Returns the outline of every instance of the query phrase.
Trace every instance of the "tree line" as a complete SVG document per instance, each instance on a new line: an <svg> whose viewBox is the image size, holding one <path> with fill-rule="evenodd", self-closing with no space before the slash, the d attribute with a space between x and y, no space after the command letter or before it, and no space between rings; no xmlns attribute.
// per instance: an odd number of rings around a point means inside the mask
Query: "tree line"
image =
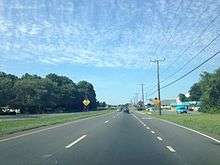
<svg viewBox="0 0 220 165"><path fill-rule="evenodd" d="M33 114L38 113L43 113L66 112L74 112L83 111L84 107L82 101L86 98L90 99L89 110L95 110L97 107L96 94L94 88L92 84L86 81L81 81L76 84L69 78L65 76L60 76L52 73L47 75L44 78L37 75L31 75L27 73L20 77L20 78L16 76L11 74L7 74L3 72L0 72L0 107L5 107L7 106L13 109L20 109L21 113L29 113Z"/></svg>
<svg viewBox="0 0 220 165"><path fill-rule="evenodd" d="M201 107L200 111L204 112L215 113L220 113L220 68L219 68L212 73L204 72L200 75L200 80L191 87L189 91L190 95L188 99L184 94L180 94L179 96L181 101L201 101Z"/></svg>

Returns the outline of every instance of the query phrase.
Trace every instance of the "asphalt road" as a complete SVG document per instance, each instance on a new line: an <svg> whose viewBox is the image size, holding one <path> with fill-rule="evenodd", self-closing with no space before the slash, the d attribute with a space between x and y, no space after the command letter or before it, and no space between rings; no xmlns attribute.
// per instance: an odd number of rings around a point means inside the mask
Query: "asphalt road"
<svg viewBox="0 0 220 165"><path fill-rule="evenodd" d="M220 144L212 140L190 131L183 129L171 124L153 118L145 117L140 114L128 114L121 112L115 112L111 114L67 124L40 131L33 131L24 136L20 136L10 139L0 140L0 165L28 165L32 164L47 165L59 164L64 165L138 165L152 165L205 165L219 165L220 159Z"/></svg>

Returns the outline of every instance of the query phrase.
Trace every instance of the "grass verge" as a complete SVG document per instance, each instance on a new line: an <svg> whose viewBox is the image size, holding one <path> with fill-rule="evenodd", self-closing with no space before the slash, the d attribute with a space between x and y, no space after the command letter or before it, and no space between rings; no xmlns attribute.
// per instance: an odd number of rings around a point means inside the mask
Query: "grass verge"
<svg viewBox="0 0 220 165"><path fill-rule="evenodd" d="M177 115L167 114L161 115L161 116L157 114L152 114L152 116L167 120L193 129L207 134L213 137L220 139L220 114L208 114L203 113L194 115L185 114L181 114Z"/></svg>
<svg viewBox="0 0 220 165"><path fill-rule="evenodd" d="M100 111L82 112L78 113L64 114L53 116L48 115L48 116L43 115L36 118L30 118L22 120L8 120L10 121L4 120L0 121L0 137L3 136L14 133L39 127L46 126L68 122L77 120L94 116L96 116L112 112L112 110L106 110L104 111Z"/></svg>

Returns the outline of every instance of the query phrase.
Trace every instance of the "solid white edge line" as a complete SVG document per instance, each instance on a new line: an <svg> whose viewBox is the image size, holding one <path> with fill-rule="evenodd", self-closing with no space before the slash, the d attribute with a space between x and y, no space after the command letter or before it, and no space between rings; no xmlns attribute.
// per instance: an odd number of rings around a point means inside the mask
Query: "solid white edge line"
<svg viewBox="0 0 220 165"><path fill-rule="evenodd" d="M164 140L162 138L158 136L157 139L161 141Z"/></svg>
<svg viewBox="0 0 220 165"><path fill-rule="evenodd" d="M220 140L218 140L212 137L200 132L190 128L183 126L173 122L158 118L154 117L154 118L168 123L176 126L182 128L193 132L205 137L210 139L218 143L220 143Z"/></svg>
<svg viewBox="0 0 220 165"><path fill-rule="evenodd" d="M32 131L30 130L28 130L32 132L30 132L19 135L14 136L6 138L0 139L0 142L3 142L15 139L22 137L31 135L37 133L38 133L49 130L61 127L72 124L77 123L83 121L92 119L105 116L109 115L112 113L108 113L106 114L105 114L94 116L89 117L73 121L64 123L63 124L59 124L55 126L49 126L49 128L41 128L43 129Z"/></svg>
<svg viewBox="0 0 220 165"><path fill-rule="evenodd" d="M82 136L73 142L66 146L65 145L65 149L66 147L67 149L71 147L86 137L88 135L84 135Z"/></svg>
<svg viewBox="0 0 220 165"><path fill-rule="evenodd" d="M200 132L190 128L177 124L173 122L158 118L156 118L160 120L168 123L176 126L182 128L193 132L201 135L214 141L218 143L220 143L220 140L218 140L212 137Z"/></svg>
<svg viewBox="0 0 220 165"><path fill-rule="evenodd" d="M170 146L166 146L166 148L167 148L172 152L177 152Z"/></svg>

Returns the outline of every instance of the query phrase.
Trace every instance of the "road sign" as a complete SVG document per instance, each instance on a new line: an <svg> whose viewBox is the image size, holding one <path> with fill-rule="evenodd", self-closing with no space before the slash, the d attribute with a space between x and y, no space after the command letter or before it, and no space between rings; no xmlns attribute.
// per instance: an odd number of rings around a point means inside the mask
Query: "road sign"
<svg viewBox="0 0 220 165"><path fill-rule="evenodd" d="M89 99L85 99L84 101L83 99L83 103L86 107L90 104L90 100Z"/></svg>
<svg viewBox="0 0 220 165"><path fill-rule="evenodd" d="M160 100L156 99L152 102L154 102L154 105L159 106L160 102Z"/></svg>

